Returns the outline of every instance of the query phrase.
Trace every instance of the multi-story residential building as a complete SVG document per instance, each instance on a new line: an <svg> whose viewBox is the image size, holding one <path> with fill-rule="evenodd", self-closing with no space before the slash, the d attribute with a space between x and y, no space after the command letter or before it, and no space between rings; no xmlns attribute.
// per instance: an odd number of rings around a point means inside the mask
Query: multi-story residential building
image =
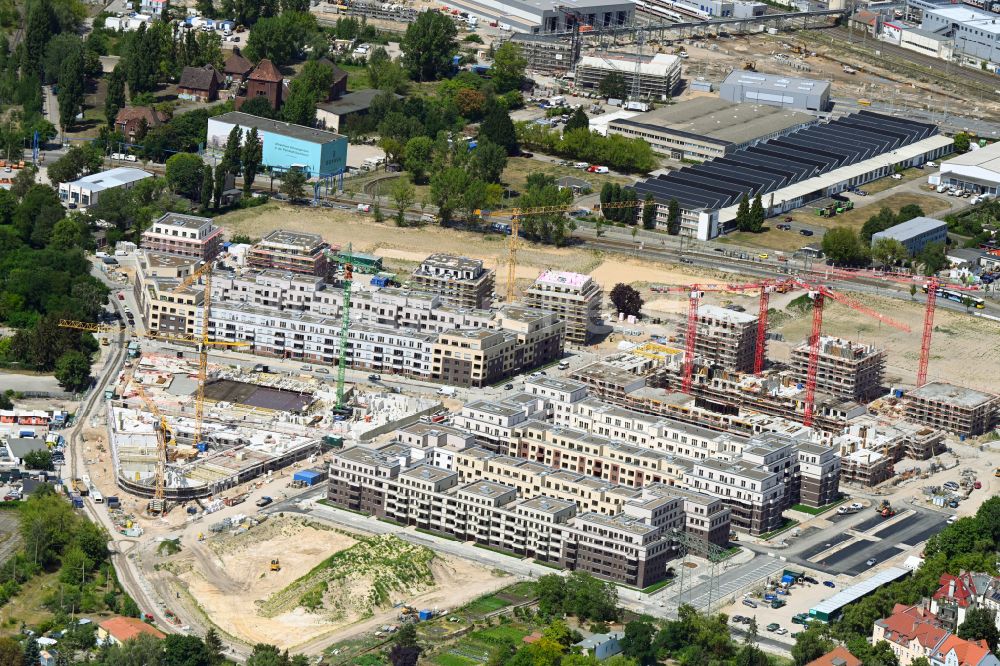
<svg viewBox="0 0 1000 666"><path fill-rule="evenodd" d="M837 500L841 475L841 458L837 449L833 447L801 442L797 446L800 475L800 502L808 506L817 507L825 506Z"/></svg>
<svg viewBox="0 0 1000 666"><path fill-rule="evenodd" d="M938 581L939 587L931 597L931 610L946 628L952 631L958 631L958 627L965 621L966 613L973 609L982 607L991 610L996 610L988 601L992 590L997 586L997 580L987 573L974 573L970 571L963 571L957 575L943 573Z"/></svg>
<svg viewBox="0 0 1000 666"><path fill-rule="evenodd" d="M495 286L495 276L492 270L484 268L482 260L466 258L437 252L427 257L411 275L410 282L419 288L439 295L446 305L463 308L487 308L491 305Z"/></svg>
<svg viewBox="0 0 1000 666"><path fill-rule="evenodd" d="M758 535L775 530L783 524L782 511L787 504L786 489L779 473L771 472L741 463L726 462L719 460L694 460L693 469L685 476L685 483L697 491L722 498L731 512L730 517L733 528Z"/></svg>
<svg viewBox="0 0 1000 666"><path fill-rule="evenodd" d="M586 345L594 335L601 324L601 304L603 293L601 286L589 276L576 273L557 271L544 271L525 293L524 300L527 305L540 309L555 312L565 323L565 331L566 341L573 344Z"/></svg>
<svg viewBox="0 0 1000 666"><path fill-rule="evenodd" d="M515 487L493 480L478 480L462 484L458 473L420 461L415 464L397 444L380 449L354 447L335 454L331 462L328 497L332 502L353 510L363 511L523 556L556 563L571 569L586 571L606 579L638 587L645 587L666 577L666 561L676 553L670 530L684 528L683 500L673 497L660 497L651 492L629 504L621 514L612 516L596 513L578 513L575 502L539 495L529 499L519 498Z"/></svg>
<svg viewBox="0 0 1000 666"><path fill-rule="evenodd" d="M906 419L950 432L956 435L974 436L987 432L994 422L1000 400L997 396L941 382L931 382L905 394L904 399Z"/></svg>
<svg viewBox="0 0 1000 666"><path fill-rule="evenodd" d="M252 247L247 257L248 266L260 269L275 269L325 277L327 273L328 262L326 252L330 247L319 234L296 232L284 230L274 230Z"/></svg>
<svg viewBox="0 0 1000 666"><path fill-rule="evenodd" d="M533 407L529 404L512 405L506 402L493 402L485 400L477 400L463 405L461 412L453 417L453 422L456 427L462 428L474 434L476 438L489 447L498 451L507 452L511 442L516 440L516 428L527 421L537 411L537 404Z"/></svg>
<svg viewBox="0 0 1000 666"><path fill-rule="evenodd" d="M197 269L200 259L192 257L140 249L136 254L136 274L133 286L133 294L141 310L146 327L151 332L194 334L195 321L203 301L204 289L195 284L181 288L181 283Z"/></svg>
<svg viewBox="0 0 1000 666"><path fill-rule="evenodd" d="M883 394L882 383L884 372L886 355L884 350L868 345L860 344L824 335L820 339L816 381L818 390L839 397L860 402L867 402ZM804 383L807 377L810 352L810 346L807 341L792 350L791 361L799 380Z"/></svg>
<svg viewBox="0 0 1000 666"><path fill-rule="evenodd" d="M208 261L217 255L222 244L222 229L214 225L210 218L176 213L166 213L142 234L141 247L157 252L164 252L185 257L194 257L203 261Z"/></svg>
<svg viewBox="0 0 1000 666"><path fill-rule="evenodd" d="M694 353L710 364L716 364L726 369L741 372L753 372L758 326L757 316L709 304L703 304L698 306L697 334ZM680 331L681 341L686 334L686 324L682 324Z"/></svg>

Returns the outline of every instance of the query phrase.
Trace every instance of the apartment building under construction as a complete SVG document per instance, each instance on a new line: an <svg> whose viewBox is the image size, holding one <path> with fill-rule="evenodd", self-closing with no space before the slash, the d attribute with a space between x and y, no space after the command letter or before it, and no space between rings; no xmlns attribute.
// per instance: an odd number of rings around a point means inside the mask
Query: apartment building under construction
<svg viewBox="0 0 1000 666"><path fill-rule="evenodd" d="M884 393L882 385L886 359L886 352L871 345L861 344L829 336L822 336L820 340L816 380L817 390L838 397L863 403L871 401ZM810 352L810 345L807 340L791 351L791 362L798 379L804 384L807 377Z"/></svg>
<svg viewBox="0 0 1000 666"><path fill-rule="evenodd" d="M566 341L573 344L584 345L590 342L601 322L600 310L603 293L601 286L590 276L577 273L558 271L544 271L524 294L524 301L528 306L555 312L565 323L565 331Z"/></svg>
<svg viewBox="0 0 1000 666"><path fill-rule="evenodd" d="M716 364L726 369L741 372L753 372L758 324L758 317L751 314L709 304L700 304L698 310L698 317L695 353L709 364ZM686 334L686 324L682 322L680 329L680 336L683 341Z"/></svg>
<svg viewBox="0 0 1000 666"><path fill-rule="evenodd" d="M462 308L490 308L495 287L494 271L484 268L482 260L440 253L428 256L413 273L409 281L418 288L439 295L445 305Z"/></svg>
<svg viewBox="0 0 1000 666"><path fill-rule="evenodd" d="M252 247L247 256L247 265L259 269L275 269L316 276L326 276L328 263L326 252L330 247L319 234L296 232L278 229L271 232Z"/></svg>
<svg viewBox="0 0 1000 666"><path fill-rule="evenodd" d="M910 420L947 431L959 436L975 436L988 432L996 418L1000 397L941 382L931 382L906 394L904 398L906 417Z"/></svg>

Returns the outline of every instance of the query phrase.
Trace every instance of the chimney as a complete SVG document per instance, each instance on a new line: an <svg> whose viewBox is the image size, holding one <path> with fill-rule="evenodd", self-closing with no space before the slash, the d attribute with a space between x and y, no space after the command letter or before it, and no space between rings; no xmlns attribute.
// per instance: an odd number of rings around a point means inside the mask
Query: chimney
<svg viewBox="0 0 1000 666"><path fill-rule="evenodd" d="M955 580L956 579L952 578L949 583L949 591L948 596L953 599L954 598L955 590Z"/></svg>

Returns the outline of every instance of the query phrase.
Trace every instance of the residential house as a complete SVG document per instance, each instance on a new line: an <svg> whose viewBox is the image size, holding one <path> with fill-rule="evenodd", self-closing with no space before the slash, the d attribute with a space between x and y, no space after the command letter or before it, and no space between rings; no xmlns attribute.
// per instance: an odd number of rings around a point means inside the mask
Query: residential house
<svg viewBox="0 0 1000 666"><path fill-rule="evenodd" d="M97 640L100 645L108 644L119 645L142 634L147 634L159 639L165 638L165 634L149 624L137 618L118 616L103 621L98 625Z"/></svg>
<svg viewBox="0 0 1000 666"><path fill-rule="evenodd" d="M806 664L806 666L862 666L862 661L849 652L844 646L838 646L824 655Z"/></svg>
<svg viewBox="0 0 1000 666"><path fill-rule="evenodd" d="M274 64L268 59L262 59L245 79L245 89L237 100L237 110L248 100L260 97L266 98L272 109L280 108L286 96L286 88L282 74Z"/></svg>
<svg viewBox="0 0 1000 666"><path fill-rule="evenodd" d="M943 573L939 580L939 589L932 595L930 609L946 627L953 631L964 622L967 611L980 605L980 601L993 581L989 574L981 573L963 572L958 575Z"/></svg>
<svg viewBox="0 0 1000 666"><path fill-rule="evenodd" d="M930 657L931 666L1000 666L1000 661L990 650L985 640L973 641L960 638L956 635L952 634L940 645Z"/></svg>
<svg viewBox="0 0 1000 666"><path fill-rule="evenodd" d="M232 52L226 60L224 64L223 72L227 79L237 83L243 82L253 69L253 63L243 56L238 48L234 48Z"/></svg>
<svg viewBox="0 0 1000 666"><path fill-rule="evenodd" d="M142 139L146 131L162 124L166 119L161 113L149 106L141 106L137 107L127 106L119 111L114 122L115 129L123 134L127 141L133 142ZM142 128L145 123L145 130Z"/></svg>
<svg viewBox="0 0 1000 666"><path fill-rule="evenodd" d="M203 102L209 102L217 100L219 91L224 85L224 77L211 65L207 64L201 67L184 67L178 86L178 97L182 99Z"/></svg>
<svg viewBox="0 0 1000 666"><path fill-rule="evenodd" d="M318 60L318 62L329 67L332 71L333 75L329 92L325 99L319 100L322 102L328 102L336 100L347 94L348 82L348 72L340 68L330 60L324 57Z"/></svg>
<svg viewBox="0 0 1000 666"><path fill-rule="evenodd" d="M908 666L919 657L929 658L941 646L950 634L933 613L921 605L907 606L903 604L896 604L890 616L875 621L873 628L872 639L873 644L883 640L889 644L899 660L899 666Z"/></svg>
<svg viewBox="0 0 1000 666"><path fill-rule="evenodd" d="M610 633L596 634L591 636L575 644L585 656L592 656L600 662L607 658L621 653L623 649L621 645L621 641L624 636L624 632L608 632Z"/></svg>

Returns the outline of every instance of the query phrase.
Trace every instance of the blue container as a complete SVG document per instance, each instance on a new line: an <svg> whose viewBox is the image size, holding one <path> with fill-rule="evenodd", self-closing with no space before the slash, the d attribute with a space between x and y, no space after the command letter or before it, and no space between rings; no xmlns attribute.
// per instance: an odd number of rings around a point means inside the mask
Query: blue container
<svg viewBox="0 0 1000 666"><path fill-rule="evenodd" d="M426 621L431 619L433 615L431 610L427 609L419 611L418 617L420 621Z"/></svg>
<svg viewBox="0 0 1000 666"><path fill-rule="evenodd" d="M893 391L894 397L898 398L902 398L904 394L904 390L900 389L896 389Z"/></svg>
<svg viewBox="0 0 1000 666"><path fill-rule="evenodd" d="M197 448L199 452L207 452L207 442L200 442L197 444Z"/></svg>

